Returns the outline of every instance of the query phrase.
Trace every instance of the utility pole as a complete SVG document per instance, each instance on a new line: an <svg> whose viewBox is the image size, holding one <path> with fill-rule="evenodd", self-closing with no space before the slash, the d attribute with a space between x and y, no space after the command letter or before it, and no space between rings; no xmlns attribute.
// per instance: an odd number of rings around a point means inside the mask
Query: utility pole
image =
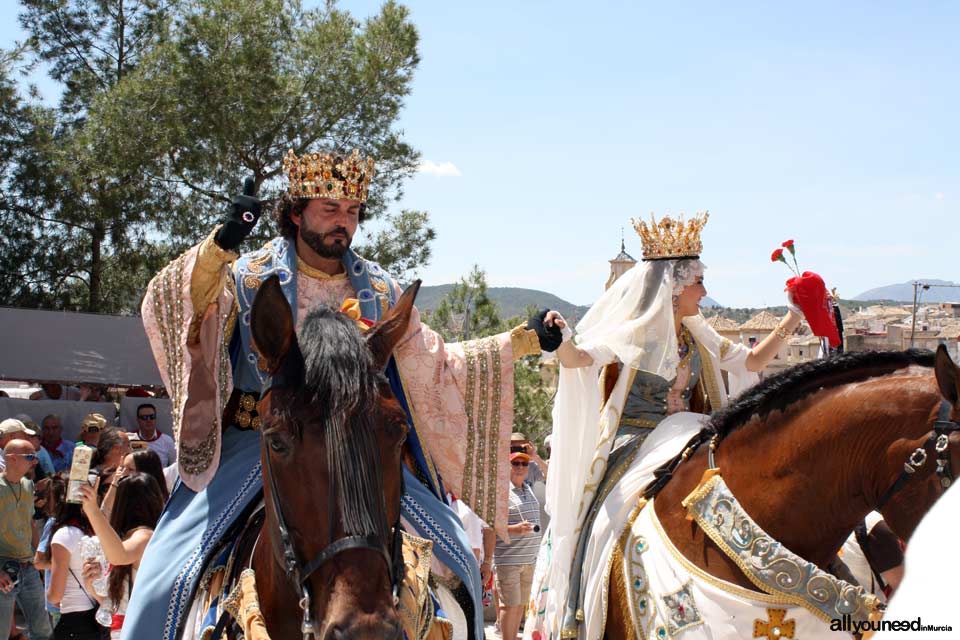
<svg viewBox="0 0 960 640"><path fill-rule="evenodd" d="M914 348L914 342L918 305L918 293L920 282L918 281L914 281L913 286L914 291L913 302L912 323L910 341L910 349Z"/></svg>

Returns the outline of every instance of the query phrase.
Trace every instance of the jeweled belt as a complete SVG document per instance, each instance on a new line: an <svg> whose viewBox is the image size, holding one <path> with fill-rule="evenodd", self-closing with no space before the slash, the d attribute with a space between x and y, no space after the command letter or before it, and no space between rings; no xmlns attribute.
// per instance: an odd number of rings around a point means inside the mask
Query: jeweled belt
<svg viewBox="0 0 960 640"><path fill-rule="evenodd" d="M840 580L792 552L757 525L745 511L725 483L718 470L711 469L697 488L683 500L682 504L708 537L736 564L752 583L768 594L781 596L807 609L826 622L848 615L855 621L866 621L873 612L875 620L879 614L879 601L875 595L865 593L864 588Z"/></svg>

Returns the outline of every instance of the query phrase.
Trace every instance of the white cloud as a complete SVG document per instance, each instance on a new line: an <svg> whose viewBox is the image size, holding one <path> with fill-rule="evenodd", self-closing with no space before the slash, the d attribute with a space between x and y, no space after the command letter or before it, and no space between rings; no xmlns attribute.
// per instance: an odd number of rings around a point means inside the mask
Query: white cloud
<svg viewBox="0 0 960 640"><path fill-rule="evenodd" d="M443 162L439 163L428 160L424 160L418 166L418 172L441 177L458 177L462 175L459 169L451 162Z"/></svg>
<svg viewBox="0 0 960 640"><path fill-rule="evenodd" d="M946 195L942 192L939 192L935 193L935 199L940 201L944 200L945 196Z"/></svg>

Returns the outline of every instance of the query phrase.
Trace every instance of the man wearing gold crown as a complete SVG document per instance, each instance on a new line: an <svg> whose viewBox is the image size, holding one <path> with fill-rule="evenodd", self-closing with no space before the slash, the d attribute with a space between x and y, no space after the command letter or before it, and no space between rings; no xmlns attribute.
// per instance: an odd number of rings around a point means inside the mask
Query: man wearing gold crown
<svg viewBox="0 0 960 640"><path fill-rule="evenodd" d="M551 470L547 490L547 507L551 514L551 528L541 547L527 637L536 632L542 638L597 638L602 635L608 559L638 496L662 461L638 454L644 441L676 440L674 456L701 425L695 420L680 428L674 422L654 431L669 415L692 411L704 413L726 406L729 397L749 386L804 318L788 294L789 311L774 331L752 349L720 336L700 315L699 302L706 294L700 235L709 215L705 213L686 221L666 217L657 222L633 222L643 244L643 261L618 279L590 309L577 326L576 341L565 327L563 344L556 351L561 364L558 392L555 401ZM720 370L728 372L729 394Z"/></svg>
<svg viewBox="0 0 960 640"><path fill-rule="evenodd" d="M345 157L318 153L297 157L291 149L282 164L290 185L274 209L281 235L254 252L241 255L235 252L263 212L250 178L223 223L204 240L166 267L151 281L142 306L145 327L172 403L181 483L173 493L140 568L122 635L132 640L191 637L185 626L192 593L220 540L262 488L259 466L260 438L256 402L267 380L251 342L250 310L259 286L275 274L299 325L310 310L322 304L340 309L358 321L375 322L399 298L399 287L384 270L350 250L351 241L363 217L374 163L355 152ZM481 340L449 345L421 322L415 309L408 329L385 372L412 425L407 441L415 462L414 469L406 469L402 516L407 530L433 542L434 570L446 584L459 584L471 637L483 637L479 569L455 513L444 504L445 491L455 491L479 515L505 537L509 467L499 462L507 459L512 428L514 359L560 345L559 328L543 326L544 311L530 326Z"/></svg>

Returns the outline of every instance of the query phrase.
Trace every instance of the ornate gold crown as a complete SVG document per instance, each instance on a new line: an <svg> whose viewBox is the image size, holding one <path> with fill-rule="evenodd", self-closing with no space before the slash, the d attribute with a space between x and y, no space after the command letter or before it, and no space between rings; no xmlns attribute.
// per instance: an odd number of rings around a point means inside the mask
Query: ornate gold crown
<svg viewBox="0 0 960 640"><path fill-rule="evenodd" d="M702 251L701 232L709 217L709 212L698 213L688 221L684 221L682 214L677 220L665 215L658 223L651 212L651 225L641 220L630 219L642 242L643 260L650 260L689 258L699 257Z"/></svg>
<svg viewBox="0 0 960 640"><path fill-rule="evenodd" d="M308 154L298 158L291 148L283 159L283 168L289 179L289 194L301 198L321 198L358 200L364 203L367 199L370 181L374 172L374 159L360 157L356 149L346 158L337 155L316 153Z"/></svg>

